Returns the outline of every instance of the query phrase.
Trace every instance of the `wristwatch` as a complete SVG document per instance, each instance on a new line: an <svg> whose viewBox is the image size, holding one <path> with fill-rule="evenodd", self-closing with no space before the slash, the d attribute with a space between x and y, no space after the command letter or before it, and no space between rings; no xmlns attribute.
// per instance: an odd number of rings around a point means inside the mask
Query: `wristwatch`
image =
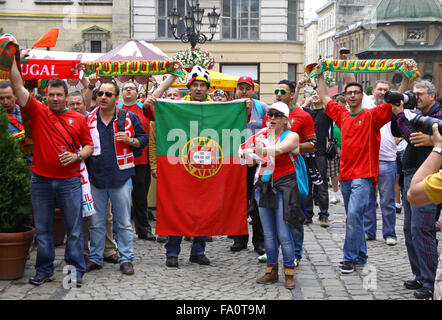
<svg viewBox="0 0 442 320"><path fill-rule="evenodd" d="M81 162L83 159L80 153L81 152L77 152L77 161Z"/></svg>
<svg viewBox="0 0 442 320"><path fill-rule="evenodd" d="M440 154L441 156L442 154L442 148L436 147L435 146L432 150L432 152L436 152Z"/></svg>
<svg viewBox="0 0 442 320"><path fill-rule="evenodd" d="M135 146L136 142L134 138L133 138L131 142L131 144Z"/></svg>

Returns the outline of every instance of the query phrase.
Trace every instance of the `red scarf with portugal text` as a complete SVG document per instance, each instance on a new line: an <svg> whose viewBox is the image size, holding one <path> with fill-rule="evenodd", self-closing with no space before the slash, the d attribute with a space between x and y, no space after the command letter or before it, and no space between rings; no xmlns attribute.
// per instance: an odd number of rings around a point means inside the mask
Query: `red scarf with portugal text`
<svg viewBox="0 0 442 320"><path fill-rule="evenodd" d="M134 161L134 156L131 150L130 151L130 146L122 142L114 140L115 149L116 155L116 160L118 164L120 170L123 170L131 168L135 166ZM97 112L101 109L98 107L93 110L89 116L87 121L91 136L93 140L94 146L94 151L92 155L93 156L101 155L101 149L99 133L97 127ZM125 132L130 138L134 138L135 134L133 126L128 112L126 115L125 124ZM118 115L120 111L118 107L116 107L115 119L113 123L114 133L117 133L118 131L117 125Z"/></svg>

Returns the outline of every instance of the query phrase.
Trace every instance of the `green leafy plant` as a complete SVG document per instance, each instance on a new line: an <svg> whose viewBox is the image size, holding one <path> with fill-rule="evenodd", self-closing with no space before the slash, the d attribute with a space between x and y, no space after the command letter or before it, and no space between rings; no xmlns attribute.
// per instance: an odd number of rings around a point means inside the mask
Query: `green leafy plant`
<svg viewBox="0 0 442 320"><path fill-rule="evenodd" d="M372 86L368 86L365 90L365 93L368 95L372 95L373 87Z"/></svg>
<svg viewBox="0 0 442 320"><path fill-rule="evenodd" d="M215 60L211 54L207 51L203 51L199 48L191 48L177 52L173 58L174 61L180 61L184 68L192 68L193 66L198 65L205 69L210 70L215 66Z"/></svg>
<svg viewBox="0 0 442 320"><path fill-rule="evenodd" d="M336 82L335 83L335 79L330 71L326 71L324 72L324 76L326 83L327 87L330 88L334 86Z"/></svg>
<svg viewBox="0 0 442 320"><path fill-rule="evenodd" d="M32 213L32 207L30 195L30 172L24 160L17 141L10 137L8 130L8 120L6 111L0 104L0 233L21 232L26 230L26 225L29 225Z"/></svg>

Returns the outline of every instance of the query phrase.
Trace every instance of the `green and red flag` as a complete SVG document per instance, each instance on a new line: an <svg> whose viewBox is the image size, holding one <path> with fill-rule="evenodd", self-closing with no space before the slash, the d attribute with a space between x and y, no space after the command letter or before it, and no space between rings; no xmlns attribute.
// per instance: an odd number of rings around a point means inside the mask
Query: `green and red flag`
<svg viewBox="0 0 442 320"><path fill-rule="evenodd" d="M246 140L247 112L244 100L223 103L159 100L155 104L155 118L158 178L157 183L157 212L156 233L160 235L191 236L233 235L248 234L247 222L246 167L241 165L238 153L239 146Z"/></svg>

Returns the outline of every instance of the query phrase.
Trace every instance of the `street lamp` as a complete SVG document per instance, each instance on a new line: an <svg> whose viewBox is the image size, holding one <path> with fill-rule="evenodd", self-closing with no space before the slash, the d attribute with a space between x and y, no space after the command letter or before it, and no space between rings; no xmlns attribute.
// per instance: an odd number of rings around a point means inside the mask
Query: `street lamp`
<svg viewBox="0 0 442 320"><path fill-rule="evenodd" d="M185 16L181 16L175 7L172 12L170 12L168 16L171 27L173 31L173 35L175 39L180 39L184 43L190 42L192 49L198 43L202 44L213 39L219 19L220 15L216 11L214 6L212 12L208 13L209 23L209 29L211 36L209 39L205 34L201 33L202 21L204 14L205 9L201 8L198 0L189 0L190 5L190 9ZM177 33L177 29L179 20L183 20L185 27L185 32L179 36Z"/></svg>

